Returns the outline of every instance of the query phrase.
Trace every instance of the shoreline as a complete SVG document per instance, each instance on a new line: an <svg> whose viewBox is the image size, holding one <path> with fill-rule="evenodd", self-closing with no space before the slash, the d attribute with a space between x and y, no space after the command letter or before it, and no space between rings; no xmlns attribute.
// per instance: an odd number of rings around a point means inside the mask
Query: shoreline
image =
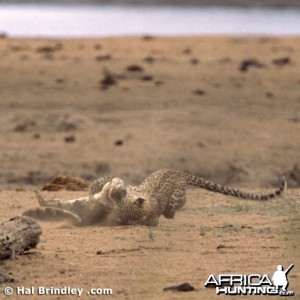
<svg viewBox="0 0 300 300"><path fill-rule="evenodd" d="M142 6L146 5L163 6L199 6L212 7L216 6L225 7L243 7L248 8L263 7L286 8L300 8L300 3L296 0L282 1L284 0L262 0L264 1L256 0L252 1L234 0L225 0L227 1L219 0L210 1L208 0L189 0L185 1L179 0L173 0L171 1L165 0L102 0L92 1L94 0L84 1L85 2L75 0L67 1L50 0L46 1L30 1L24 0L18 1L0 1L0 4L37 4L41 5L46 4L72 5L76 4L81 5L89 5L93 4L100 5L133 5Z"/></svg>
<svg viewBox="0 0 300 300"><path fill-rule="evenodd" d="M209 6L211 7L171 6L139 6L115 6L109 3L109 6L78 4L72 5L52 3L54 4L15 5L11 7L6 4L1 4L0 21L1 31L13 36L68 37L91 37L128 36L142 35L173 36L214 35L273 35L300 35L300 10L289 8L284 9L262 8L246 8ZM53 26L51 17L56 14L56 22ZM9 20L15 18L14 24ZM89 19L88 26L84 20ZM30 21L24 22L25 18Z"/></svg>

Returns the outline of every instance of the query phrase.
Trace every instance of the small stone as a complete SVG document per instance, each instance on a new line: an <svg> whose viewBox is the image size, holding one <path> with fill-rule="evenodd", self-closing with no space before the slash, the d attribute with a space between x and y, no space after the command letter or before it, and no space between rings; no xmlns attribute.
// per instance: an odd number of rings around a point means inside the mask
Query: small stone
<svg viewBox="0 0 300 300"><path fill-rule="evenodd" d="M71 136L66 136L64 139L65 142L68 143L72 143L76 141L76 139L75 135L69 135Z"/></svg>
<svg viewBox="0 0 300 300"><path fill-rule="evenodd" d="M111 60L112 56L108 54L106 55L99 55L95 57L95 60L98 61L104 61Z"/></svg>
<svg viewBox="0 0 300 300"><path fill-rule="evenodd" d="M163 290L164 291L172 291L185 292L194 291L195 289L192 285L187 282L176 286L165 287Z"/></svg>
<svg viewBox="0 0 300 300"><path fill-rule="evenodd" d="M123 144L123 140L119 139L120 140L116 140L114 144L117 146L122 146Z"/></svg>
<svg viewBox="0 0 300 300"><path fill-rule="evenodd" d="M153 80L153 76L151 75L146 75L142 77L141 80L146 81L152 81Z"/></svg>
<svg viewBox="0 0 300 300"><path fill-rule="evenodd" d="M106 75L100 82L101 86L102 84L102 89L105 89L112 85L118 84L117 83L117 82L112 76Z"/></svg>
<svg viewBox="0 0 300 300"><path fill-rule="evenodd" d="M14 277L12 275L8 274L7 274L0 272L0 284L7 282L14 282Z"/></svg>
<svg viewBox="0 0 300 300"><path fill-rule="evenodd" d="M144 58L144 62L151 64L152 64L156 61L155 60L152 56L148 56Z"/></svg>
<svg viewBox="0 0 300 300"><path fill-rule="evenodd" d="M196 89L198 90L194 90L193 93L193 94L198 95L204 95L207 93L205 91L201 89Z"/></svg>
<svg viewBox="0 0 300 300"><path fill-rule="evenodd" d="M190 63L194 65L199 63L199 60L196 58L192 58L190 61Z"/></svg>
<svg viewBox="0 0 300 300"><path fill-rule="evenodd" d="M242 72L247 72L250 67L262 68L265 67L265 64L263 64L258 61L254 59L245 59L247 60L243 60L240 64L239 70Z"/></svg>
<svg viewBox="0 0 300 300"><path fill-rule="evenodd" d="M143 67L142 67L138 65L131 65L127 67L127 71L132 72L142 72L144 71Z"/></svg>
<svg viewBox="0 0 300 300"><path fill-rule="evenodd" d="M283 66L291 63L291 61L289 57L283 57L281 58L274 59L273 58L272 63L278 66Z"/></svg>
<svg viewBox="0 0 300 300"><path fill-rule="evenodd" d="M41 135L39 133L35 133L33 136L34 139L40 139Z"/></svg>

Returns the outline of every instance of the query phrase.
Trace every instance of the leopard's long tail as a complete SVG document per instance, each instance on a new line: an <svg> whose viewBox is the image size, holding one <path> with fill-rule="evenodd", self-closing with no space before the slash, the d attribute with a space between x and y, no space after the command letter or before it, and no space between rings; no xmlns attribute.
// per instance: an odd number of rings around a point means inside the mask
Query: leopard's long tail
<svg viewBox="0 0 300 300"><path fill-rule="evenodd" d="M272 192L267 194L262 194L250 193L246 192L233 188L217 184L196 176L188 174L184 174L186 175L186 180L187 184L191 185L211 191L219 193L226 195L228 195L242 199L257 200L261 200L263 201L271 199L281 195L284 194L285 191L287 187L287 184L284 178L279 188Z"/></svg>

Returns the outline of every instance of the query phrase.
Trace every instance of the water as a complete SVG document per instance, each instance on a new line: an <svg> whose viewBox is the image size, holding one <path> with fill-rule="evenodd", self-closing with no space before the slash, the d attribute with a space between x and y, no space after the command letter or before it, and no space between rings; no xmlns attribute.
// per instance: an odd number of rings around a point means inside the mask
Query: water
<svg viewBox="0 0 300 300"><path fill-rule="evenodd" d="M152 6L116 6L94 5L44 5L40 4L18 5L0 4L0 32L4 32L11 36L35 36L58 37L83 37L129 35L159 35L230 34L288 35L300 35L300 10L289 8L282 9L270 8L202 7L174 7Z"/></svg>

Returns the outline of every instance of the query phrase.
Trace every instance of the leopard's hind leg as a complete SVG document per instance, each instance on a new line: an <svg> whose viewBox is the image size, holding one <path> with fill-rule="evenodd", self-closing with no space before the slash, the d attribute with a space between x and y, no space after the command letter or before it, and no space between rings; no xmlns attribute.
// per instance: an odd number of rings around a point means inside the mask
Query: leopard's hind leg
<svg viewBox="0 0 300 300"><path fill-rule="evenodd" d="M170 219L174 218L176 212L183 207L186 201L185 184L183 180L181 184L181 182L178 183L177 181L177 185L174 191L168 200L165 208L163 212L164 217Z"/></svg>

